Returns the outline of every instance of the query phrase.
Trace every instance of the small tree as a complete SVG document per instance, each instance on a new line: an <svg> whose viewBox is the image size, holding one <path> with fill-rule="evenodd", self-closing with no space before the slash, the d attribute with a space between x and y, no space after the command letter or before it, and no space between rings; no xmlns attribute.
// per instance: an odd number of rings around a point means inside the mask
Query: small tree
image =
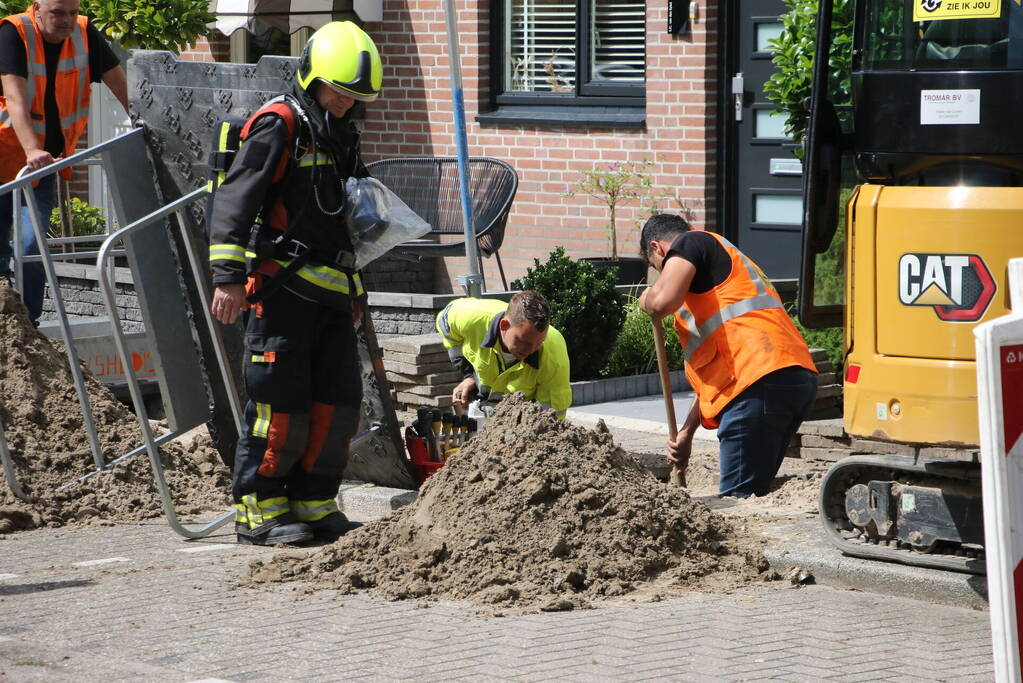
<svg viewBox="0 0 1023 683"><path fill-rule="evenodd" d="M777 110L786 116L785 133L797 143L801 143L809 115L805 105L812 92L812 75L815 46L818 0L784 0L791 10L780 17L783 27L781 34L768 43L773 51L772 60L778 69L764 85L766 97L778 106ZM851 101L850 86L854 0L834 0L832 23L832 39L829 62L829 99L837 106L847 105ZM802 157L800 146L796 153Z"/></svg>
<svg viewBox="0 0 1023 683"><path fill-rule="evenodd" d="M655 192L652 179L648 172L654 161L644 159L638 162L615 162L602 169L580 170L581 178L572 186L567 186L562 194L567 197L583 194L596 198L608 207L609 217L607 225L610 259L618 260L616 224L618 206L631 202L642 204L646 202L656 206L664 196Z"/></svg>
<svg viewBox="0 0 1023 683"><path fill-rule="evenodd" d="M563 247L558 247L550 255L546 264L534 258L534 268L528 268L526 276L512 283L513 289L529 289L537 291L548 299L552 313L552 323L564 336L567 343L573 380L591 379L597 377L604 366L622 326L625 316L622 299L615 286L616 267L598 273L590 263L573 261L566 256Z"/></svg>

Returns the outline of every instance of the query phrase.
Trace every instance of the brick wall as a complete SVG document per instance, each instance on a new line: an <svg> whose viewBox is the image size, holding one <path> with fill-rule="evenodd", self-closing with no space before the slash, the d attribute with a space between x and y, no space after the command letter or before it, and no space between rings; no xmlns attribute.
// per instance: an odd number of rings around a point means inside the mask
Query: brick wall
<svg viewBox="0 0 1023 683"><path fill-rule="evenodd" d="M184 51L179 55L182 60L193 61L204 61L225 62L229 61L229 54L230 42L228 37L218 31L212 30L209 36L199 39L196 44Z"/></svg>
<svg viewBox="0 0 1023 683"><path fill-rule="evenodd" d="M489 106L489 3L482 0L457 1L469 154L499 157L515 166L521 179L501 253L509 281L523 274L534 258L544 258L551 249L562 244L574 256L601 256L606 254L606 208L589 197L564 198L563 188L578 179L578 169L603 166L615 161L658 160L652 170L659 187L672 188L696 211L696 223L714 228L713 181L715 170L716 34L717 2L702 3L691 35L680 38L665 33L667 3L647 3L647 58L646 125L644 129L493 125L475 122L476 113ZM385 85L380 99L369 107L363 150L367 160L406 155L455 155L444 12L441 4L429 0L384 0L385 21L365 26L380 48L385 67ZM632 255L637 249L636 209L626 206L618 218L619 253ZM466 272L464 259L450 258L438 265L438 281ZM485 260L485 274L490 285L500 282L495 260Z"/></svg>
<svg viewBox="0 0 1023 683"><path fill-rule="evenodd" d="M71 316L107 318L107 311L102 294L99 289L95 267L70 263L56 263L55 267L60 283L60 288L66 313ZM143 329L141 312L128 269L118 268L115 274L115 300L119 317L126 332L137 332ZM45 290L41 321L54 320L58 317L48 284Z"/></svg>

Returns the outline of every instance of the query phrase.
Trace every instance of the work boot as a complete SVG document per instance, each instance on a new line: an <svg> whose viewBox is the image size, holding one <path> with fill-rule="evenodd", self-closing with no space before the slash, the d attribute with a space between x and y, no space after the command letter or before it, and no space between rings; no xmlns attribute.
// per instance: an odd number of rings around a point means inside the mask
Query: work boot
<svg viewBox="0 0 1023 683"><path fill-rule="evenodd" d="M332 543L337 540L348 531L359 526L359 524L350 522L342 512L333 512L318 520L306 523L310 527L315 540L326 543Z"/></svg>
<svg viewBox="0 0 1023 683"><path fill-rule="evenodd" d="M313 533L309 525L301 522L294 522L274 526L255 535L244 524L236 524L237 542L242 545L251 545L268 546L288 544L297 544L313 539Z"/></svg>

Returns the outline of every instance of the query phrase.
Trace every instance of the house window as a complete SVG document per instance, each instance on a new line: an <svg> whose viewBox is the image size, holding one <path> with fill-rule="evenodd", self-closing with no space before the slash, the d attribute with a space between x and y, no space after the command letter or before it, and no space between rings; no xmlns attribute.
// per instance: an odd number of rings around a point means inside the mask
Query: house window
<svg viewBox="0 0 1023 683"><path fill-rule="evenodd" d="M494 44L500 45L497 99L498 104L532 103L537 104L628 104L628 98L643 100L645 78L645 2L641 0L500 0L501 15L498 21L500 34Z"/></svg>
<svg viewBox="0 0 1023 683"><path fill-rule="evenodd" d="M255 35L247 30L236 30L230 37L230 58L233 63L256 63L263 55L280 56L299 56L307 41L314 31L310 28L304 27L289 35L277 29L271 29Z"/></svg>

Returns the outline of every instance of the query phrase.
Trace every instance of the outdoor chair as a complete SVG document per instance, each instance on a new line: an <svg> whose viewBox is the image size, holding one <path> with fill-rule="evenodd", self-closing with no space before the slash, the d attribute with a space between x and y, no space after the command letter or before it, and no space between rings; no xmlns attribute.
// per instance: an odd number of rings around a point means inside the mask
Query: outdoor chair
<svg viewBox="0 0 1023 683"><path fill-rule="evenodd" d="M453 157L398 157L373 162L367 165L369 172L391 190L432 227L428 238L464 234L457 159ZM503 241L509 211L518 187L517 173L508 163L494 158L474 157L468 160L469 185L474 227L480 260L479 267L482 275L482 257L493 255L496 259L504 289L508 287L498 251ZM419 257L439 257L465 255L464 239L446 242L425 239L403 244L395 249L398 254Z"/></svg>

